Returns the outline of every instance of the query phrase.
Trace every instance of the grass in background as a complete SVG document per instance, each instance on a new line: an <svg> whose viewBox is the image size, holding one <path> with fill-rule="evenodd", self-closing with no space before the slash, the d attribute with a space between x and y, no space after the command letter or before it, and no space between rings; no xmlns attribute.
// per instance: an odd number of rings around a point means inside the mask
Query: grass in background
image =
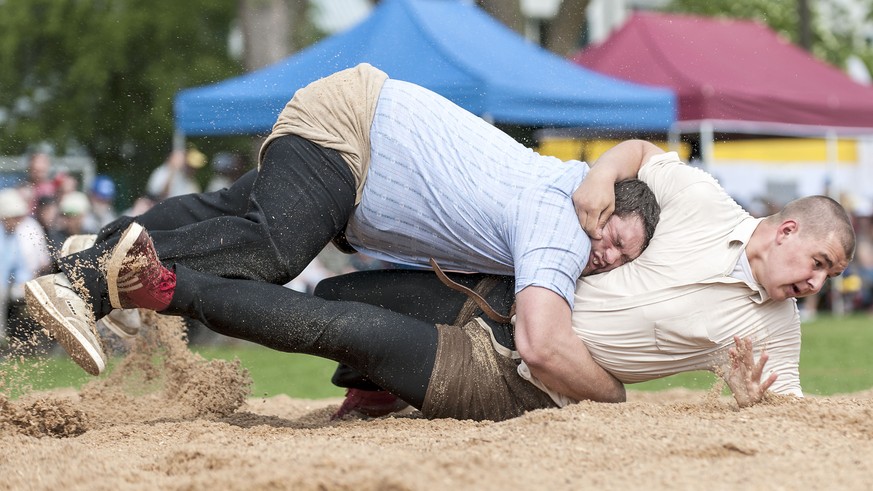
<svg viewBox="0 0 873 491"><path fill-rule="evenodd" d="M873 389L873 318L864 314L838 318L822 315L816 321L805 323L802 330L801 383L806 394L827 395ZM247 343L235 343L228 346L197 346L192 349L208 359L240 359L241 363L250 373L254 381L252 396L267 397L285 393L291 397L315 399L342 396L344 392L329 382L336 364L332 361L306 355L283 353ZM62 387L80 387L91 378L64 355L20 360L4 360L0 365L0 391L13 397L24 392ZM691 372L644 383L629 385L630 390L660 390L677 387L704 390L709 389L715 382L715 376L707 372Z"/></svg>
<svg viewBox="0 0 873 491"><path fill-rule="evenodd" d="M253 380L252 397L266 397L281 394L296 398L317 399L344 396L344 390L331 384L330 380L336 366L336 362L308 355L284 353L248 343L241 342L225 346L196 346L191 349L207 359L239 359L243 367L249 370ZM8 358L0 361L0 393L14 398L26 393L64 387L80 388L94 377L87 374L65 354L50 356L44 355Z"/></svg>
<svg viewBox="0 0 873 491"><path fill-rule="evenodd" d="M801 382L805 393L824 395L853 392L873 388L873 316L859 314L840 318L829 317L819 317L816 321L805 323L802 330L802 346L800 372Z"/></svg>
<svg viewBox="0 0 873 491"><path fill-rule="evenodd" d="M285 394L294 398L318 399L343 396L346 391L331 384L330 379L338 363L332 361L308 355L280 352L249 343L243 343L234 346L226 347L197 347L193 349L207 359L239 359L243 367L248 369L253 379L252 395L258 397L268 397L279 394Z"/></svg>
<svg viewBox="0 0 873 491"><path fill-rule="evenodd" d="M873 357L870 352L873 348L873 317L862 314L842 317L820 316L814 321L804 323L802 327L802 340L800 370L801 385L805 394L826 395L854 392L873 388ZM631 390L660 390L676 387L683 387L695 389L708 389L714 385L717 377L709 372L690 372L652 381L628 386Z"/></svg>
<svg viewBox="0 0 873 491"><path fill-rule="evenodd" d="M0 393L14 398L26 393L64 387L80 388L90 377L67 356L49 356L45 354L33 355L35 356L3 358L0 362Z"/></svg>

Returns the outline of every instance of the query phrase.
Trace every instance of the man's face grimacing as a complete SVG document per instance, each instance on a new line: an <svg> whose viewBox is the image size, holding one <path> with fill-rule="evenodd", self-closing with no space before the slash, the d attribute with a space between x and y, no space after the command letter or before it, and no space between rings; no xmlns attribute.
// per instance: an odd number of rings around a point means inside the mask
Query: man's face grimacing
<svg viewBox="0 0 873 491"><path fill-rule="evenodd" d="M777 248L766 261L760 278L757 278L771 299L777 300L805 297L819 292L828 278L840 275L848 265L846 254L836 235L832 234L822 241L799 232L792 222L780 227Z"/></svg>
<svg viewBox="0 0 873 491"><path fill-rule="evenodd" d="M592 239L590 257L581 275L586 276L606 272L637 258L642 252L645 241L645 232L642 220L638 215L630 215L623 217L612 215L603 227L601 239Z"/></svg>

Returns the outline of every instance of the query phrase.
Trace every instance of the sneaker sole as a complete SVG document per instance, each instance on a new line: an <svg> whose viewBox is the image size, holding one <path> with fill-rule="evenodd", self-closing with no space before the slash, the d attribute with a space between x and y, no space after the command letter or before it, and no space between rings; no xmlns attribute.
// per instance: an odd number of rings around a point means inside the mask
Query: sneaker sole
<svg viewBox="0 0 873 491"><path fill-rule="evenodd" d="M68 328L64 323L56 320L62 317L44 291L28 282L25 286L25 296L29 313L33 317L49 330L58 343L62 345L76 363L91 375L98 376L105 368L105 362L97 351L92 347L90 343L78 330ZM44 311L36 311L29 306L38 304Z"/></svg>
<svg viewBox="0 0 873 491"><path fill-rule="evenodd" d="M112 307L117 308L124 308L121 302L118 287L118 276L122 267L123 261L130 249L134 244L143 230L142 226L135 222L133 222L122 235L118 243L114 249L108 263L107 279L109 296Z"/></svg>

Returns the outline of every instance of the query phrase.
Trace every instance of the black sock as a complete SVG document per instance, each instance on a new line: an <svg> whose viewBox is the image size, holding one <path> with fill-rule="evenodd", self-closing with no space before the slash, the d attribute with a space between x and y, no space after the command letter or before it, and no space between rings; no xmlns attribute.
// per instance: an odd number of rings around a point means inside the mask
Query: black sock
<svg viewBox="0 0 873 491"><path fill-rule="evenodd" d="M108 288L104 273L104 264L108 259L117 239L97 244L93 247L77 253L56 259L56 266L67 275L73 288L85 302L90 305L97 321L109 313L112 309L108 296Z"/></svg>

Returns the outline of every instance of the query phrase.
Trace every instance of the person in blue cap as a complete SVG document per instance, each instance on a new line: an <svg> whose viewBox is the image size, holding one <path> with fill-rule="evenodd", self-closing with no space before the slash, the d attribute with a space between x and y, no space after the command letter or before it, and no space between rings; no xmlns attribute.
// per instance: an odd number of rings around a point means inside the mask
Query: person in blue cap
<svg viewBox="0 0 873 491"><path fill-rule="evenodd" d="M84 220L83 227L86 233L95 233L118 217L114 207L114 202L116 195L116 186L112 178L106 175L96 175L91 185L88 193L91 203L91 210Z"/></svg>

